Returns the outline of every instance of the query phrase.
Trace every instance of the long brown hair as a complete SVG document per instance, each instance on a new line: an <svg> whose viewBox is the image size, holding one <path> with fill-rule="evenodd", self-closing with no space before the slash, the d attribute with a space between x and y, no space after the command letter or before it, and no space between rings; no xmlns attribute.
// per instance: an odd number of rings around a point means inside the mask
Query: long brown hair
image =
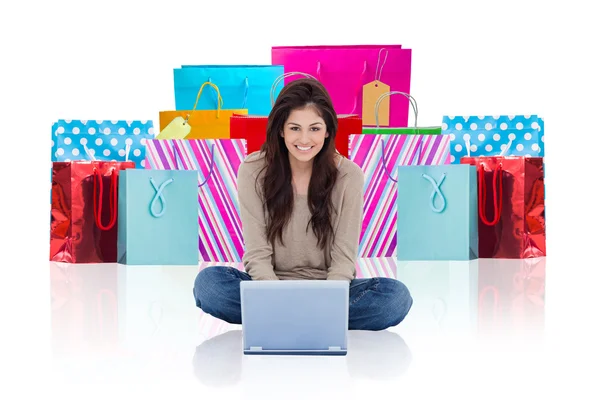
<svg viewBox="0 0 600 400"><path fill-rule="evenodd" d="M283 231L291 217L294 205L294 196L292 184L292 173L289 160L289 153L282 135L284 125L292 111L310 106L314 108L324 121L329 135L325 139L323 147L314 158L308 193L308 204L311 215L306 231L311 225L321 250L334 235L331 217L334 210L331 199L333 188L338 177L338 171L335 161L336 152L335 145L335 138L338 126L337 116L330 97L323 85L315 79L303 78L291 82L282 89L268 117L266 141L260 149L264 153L266 164L261 173L264 172L262 192L265 210L268 216L266 234L272 246L277 239L283 244Z"/></svg>

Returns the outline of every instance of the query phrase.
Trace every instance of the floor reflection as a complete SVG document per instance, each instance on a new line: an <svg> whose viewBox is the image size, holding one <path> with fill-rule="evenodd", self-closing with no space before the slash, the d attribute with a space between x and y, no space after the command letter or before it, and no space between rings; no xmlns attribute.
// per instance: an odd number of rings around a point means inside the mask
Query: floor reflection
<svg viewBox="0 0 600 400"><path fill-rule="evenodd" d="M214 387L235 385L249 375L262 374L269 376L275 373L285 375L287 371L293 377L299 364L287 364L283 359L302 360L301 363L317 370L327 357L259 356L243 356L243 342L241 330L232 330L216 336L204 342L197 347L193 359L194 376L203 384ZM334 362L329 365L335 369L327 373L341 375L347 374L351 379L385 380L394 380L404 375L412 362L412 354L410 349L399 334L389 331L374 332L358 331L350 331L348 335L348 353L346 357L340 357L341 363ZM261 359L260 363L253 363L254 359ZM258 364L260 371L254 369ZM321 373L316 371L315 377Z"/></svg>
<svg viewBox="0 0 600 400"><path fill-rule="evenodd" d="M53 351L56 358L88 357L146 360L170 368L179 365L204 383L214 386L233 384L241 379L251 379L255 369L266 370L276 376L285 365L305 365L318 378L320 368L337 370L339 375L371 380L398 377L403 375L420 349L434 336L449 338L467 338L477 336L508 338L540 338L544 331L546 259L512 260L492 260L482 259L465 262L398 262L392 258L360 260L357 266L357 277L385 276L399 279L407 285L414 299L412 310L399 328L381 332L349 332L349 355L338 360L318 361L308 358L288 364L270 358L243 356L240 326L231 325L205 314L195 306L191 288L199 269L217 265L213 263L187 267L175 266L127 266L116 264L70 264L50 262L52 318L51 322ZM188 366L193 353L193 372ZM412 352L404 341L412 343ZM226 264L241 268L239 263Z"/></svg>

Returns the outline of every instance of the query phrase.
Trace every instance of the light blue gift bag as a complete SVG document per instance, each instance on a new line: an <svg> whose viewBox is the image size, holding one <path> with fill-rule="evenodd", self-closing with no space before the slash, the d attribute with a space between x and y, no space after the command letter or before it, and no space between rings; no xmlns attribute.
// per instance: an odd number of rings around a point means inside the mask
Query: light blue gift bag
<svg viewBox="0 0 600 400"><path fill-rule="evenodd" d="M154 138L153 121L96 121L74 120L59 120L52 125L52 148L51 161L68 161L89 160L89 153L98 161L116 161L123 160L126 156L136 164L136 168L142 168L146 150L145 140Z"/></svg>
<svg viewBox="0 0 600 400"><path fill-rule="evenodd" d="M153 170L129 169L121 172L119 176L118 220L118 262L122 264L139 265L197 265L199 260L198 247L198 172L186 170Z"/></svg>
<svg viewBox="0 0 600 400"><path fill-rule="evenodd" d="M450 150L452 164L459 164L461 157L497 156L501 154L507 156L525 156L544 157L544 120L536 115L518 115L514 116L443 116L442 133L451 136Z"/></svg>
<svg viewBox="0 0 600 400"><path fill-rule="evenodd" d="M272 86L279 76L284 75L284 68L280 65L184 65L180 68L174 69L174 79L175 101L176 110L192 110L196 101L199 88L206 82L210 82L218 86L223 102L220 109L247 109L250 115L268 116L272 107L270 99ZM201 96L196 107L197 110L213 110L217 108L217 93L211 89L211 96ZM277 96L283 87L283 80L275 89L275 96Z"/></svg>
<svg viewBox="0 0 600 400"><path fill-rule="evenodd" d="M474 165L448 165L424 166L397 166L397 183L397 260L402 261L435 260L460 261L478 259L478 227L477 174Z"/></svg>

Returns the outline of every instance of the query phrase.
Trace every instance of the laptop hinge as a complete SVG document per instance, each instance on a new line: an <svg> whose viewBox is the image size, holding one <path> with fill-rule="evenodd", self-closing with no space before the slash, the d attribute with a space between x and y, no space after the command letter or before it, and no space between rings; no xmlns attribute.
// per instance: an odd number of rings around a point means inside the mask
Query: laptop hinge
<svg viewBox="0 0 600 400"><path fill-rule="evenodd" d="M339 346L329 346L329 351L341 351L341 347Z"/></svg>
<svg viewBox="0 0 600 400"><path fill-rule="evenodd" d="M260 346L250 346L250 351L261 351L264 349Z"/></svg>

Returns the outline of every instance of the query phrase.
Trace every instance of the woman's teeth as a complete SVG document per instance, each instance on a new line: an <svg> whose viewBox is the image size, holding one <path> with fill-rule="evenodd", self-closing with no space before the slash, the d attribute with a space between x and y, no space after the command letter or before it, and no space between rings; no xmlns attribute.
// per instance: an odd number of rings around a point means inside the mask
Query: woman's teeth
<svg viewBox="0 0 600 400"><path fill-rule="evenodd" d="M313 147L311 146L306 147L296 146L296 148L297 148L301 151L307 151L311 149Z"/></svg>

